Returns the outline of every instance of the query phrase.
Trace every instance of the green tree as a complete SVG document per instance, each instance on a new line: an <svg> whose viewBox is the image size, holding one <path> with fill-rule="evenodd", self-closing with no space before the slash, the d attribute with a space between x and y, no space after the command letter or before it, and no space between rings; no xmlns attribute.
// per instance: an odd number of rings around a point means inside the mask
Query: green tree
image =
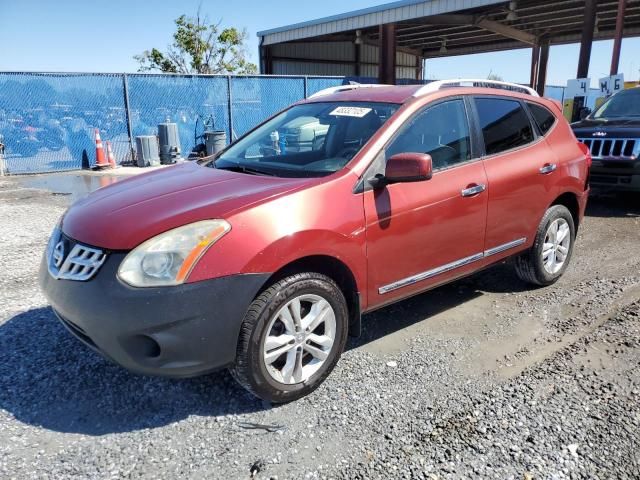
<svg viewBox="0 0 640 480"><path fill-rule="evenodd" d="M247 35L246 30L239 30L233 27L221 28L220 23L214 24L210 23L207 17L202 17L199 8L196 17L182 15L175 20L176 30L173 36L174 42L167 47L166 53L154 48L133 57L140 63L139 72L156 70L168 73L197 74L249 74L257 72L257 66L247 60L245 43Z"/></svg>

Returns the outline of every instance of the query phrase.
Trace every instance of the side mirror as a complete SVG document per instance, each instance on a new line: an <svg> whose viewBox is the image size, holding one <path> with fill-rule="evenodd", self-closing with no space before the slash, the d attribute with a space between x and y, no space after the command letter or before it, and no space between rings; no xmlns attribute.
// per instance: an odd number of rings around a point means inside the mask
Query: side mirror
<svg viewBox="0 0 640 480"><path fill-rule="evenodd" d="M399 153L391 157L386 164L385 174L384 179L385 183L417 182L431 179L432 175L432 159L430 155L422 153Z"/></svg>

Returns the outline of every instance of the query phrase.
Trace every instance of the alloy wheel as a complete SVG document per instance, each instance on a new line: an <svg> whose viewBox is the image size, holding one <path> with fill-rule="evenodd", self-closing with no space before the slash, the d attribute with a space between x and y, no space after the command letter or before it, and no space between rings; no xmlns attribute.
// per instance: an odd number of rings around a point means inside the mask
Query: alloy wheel
<svg viewBox="0 0 640 480"><path fill-rule="evenodd" d="M565 263L570 248L571 240L570 228L568 222L563 218L558 218L552 222L547 230L542 250L542 260L545 270L552 275L558 273L562 268Z"/></svg>
<svg viewBox="0 0 640 480"><path fill-rule="evenodd" d="M335 313L329 302L320 296L312 294L304 294L290 300L271 318L263 344L263 360L267 370L273 379L284 384L293 384L305 382L316 372L317 372L329 357L336 335L336 320Z"/></svg>

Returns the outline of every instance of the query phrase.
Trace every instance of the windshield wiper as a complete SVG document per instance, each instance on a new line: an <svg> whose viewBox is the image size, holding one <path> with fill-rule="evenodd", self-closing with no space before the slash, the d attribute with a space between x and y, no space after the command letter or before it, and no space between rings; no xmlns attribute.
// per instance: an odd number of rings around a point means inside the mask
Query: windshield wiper
<svg viewBox="0 0 640 480"><path fill-rule="evenodd" d="M275 176L275 173L267 172L263 170L253 168L240 165L233 165L229 166L214 166L218 169L244 173L254 175L271 176Z"/></svg>

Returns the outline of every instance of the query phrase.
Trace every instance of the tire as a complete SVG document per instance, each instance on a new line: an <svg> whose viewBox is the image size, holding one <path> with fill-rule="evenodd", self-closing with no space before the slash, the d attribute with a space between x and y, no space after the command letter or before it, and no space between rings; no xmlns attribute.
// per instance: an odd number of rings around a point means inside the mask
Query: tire
<svg viewBox="0 0 640 480"><path fill-rule="evenodd" d="M515 259L515 269L519 278L525 282L539 286L547 286L556 282L564 273L569 265L573 250L575 239L575 227L574 220L569 210L564 205L556 205L549 208L545 213L537 230L533 246ZM551 228L555 224L564 231L563 225L568 226L568 231L562 241L555 247L556 243L547 235L552 235ZM561 265L556 263L549 264L552 255L554 262L564 255L564 259ZM554 245L552 254L545 256L551 249L548 245ZM566 253L559 249L560 246L566 248ZM567 246L565 242L565 237L569 241ZM548 241L546 249L544 240Z"/></svg>
<svg viewBox="0 0 640 480"><path fill-rule="evenodd" d="M344 348L348 334L349 315L345 297L335 282L328 277L317 273L301 273L284 278L268 288L253 301L246 314L241 327L235 364L230 370L235 379L252 394L271 403L283 403L292 401L307 395L317 388L332 371L339 359ZM313 327L313 319L323 322ZM305 327L313 328L309 332ZM322 344L313 342L322 340Z"/></svg>

